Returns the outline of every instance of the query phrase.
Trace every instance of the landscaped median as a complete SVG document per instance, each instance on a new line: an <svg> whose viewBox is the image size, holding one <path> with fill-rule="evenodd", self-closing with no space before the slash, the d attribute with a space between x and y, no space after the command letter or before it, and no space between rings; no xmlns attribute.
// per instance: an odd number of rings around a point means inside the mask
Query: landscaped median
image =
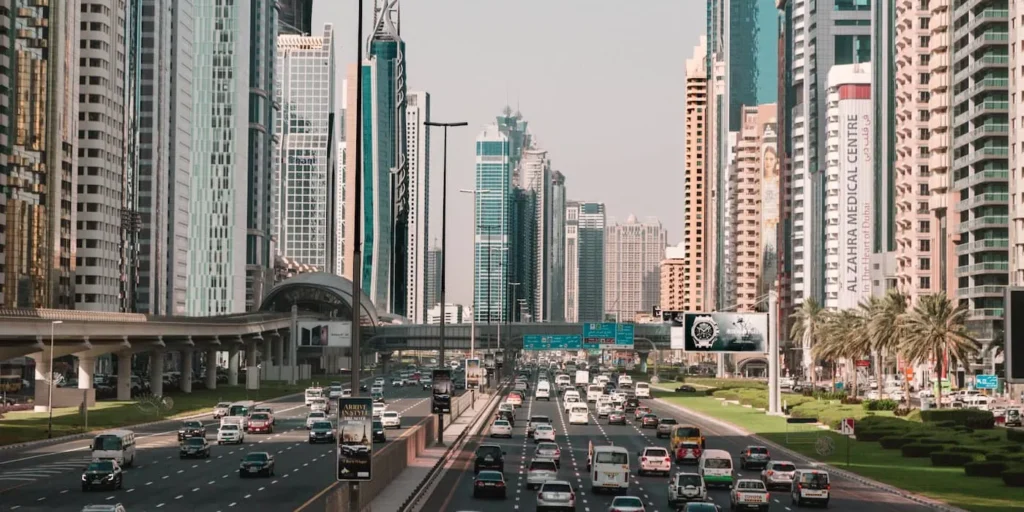
<svg viewBox="0 0 1024 512"><path fill-rule="evenodd" d="M164 401L153 398L129 401L100 401L88 411L87 419L80 413L78 408L55 408L53 412L53 438L95 431L172 419L210 412L217 402L231 402L245 400L263 401L302 392L310 385L310 381L301 381L294 385L267 381L262 383L259 390L248 390L239 386L222 386L215 390L197 390L191 393L167 393L170 400ZM12 411L4 414L0 420L0 446L46 439L49 416L46 412L39 413L28 411Z"/></svg>
<svg viewBox="0 0 1024 512"><path fill-rule="evenodd" d="M729 389L712 389L689 394L657 392L656 396L694 411L734 425L805 456L899 488L969 510L981 512L1024 511L1024 440L1014 432L994 427L991 413L968 410L935 410L912 414L906 418L895 417L891 411L873 411L863 404L844 404L837 400L826 400L798 395L784 395L793 416L817 418L821 423L834 426L844 417L857 418L855 440L831 430L820 429L811 439L791 435L796 426L787 423L785 418L767 415L756 408L765 406L767 398L763 384L754 383L738 386L734 383ZM815 437L831 438L834 449L829 455L819 455Z"/></svg>

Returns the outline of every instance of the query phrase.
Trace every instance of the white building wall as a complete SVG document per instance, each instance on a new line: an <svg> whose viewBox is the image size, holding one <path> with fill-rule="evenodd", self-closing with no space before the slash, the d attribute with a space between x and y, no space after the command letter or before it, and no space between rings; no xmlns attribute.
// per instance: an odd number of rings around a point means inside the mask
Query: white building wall
<svg viewBox="0 0 1024 512"><path fill-rule="evenodd" d="M463 323L468 316L463 306L459 304L449 303L445 305L445 324L454 324ZM430 325L436 325L440 323L441 311L441 305L437 304L427 310L426 317L426 323Z"/></svg>
<svg viewBox="0 0 1024 512"><path fill-rule="evenodd" d="M579 203L569 202L565 210L565 321L571 323L578 322L579 306L579 225L580 210Z"/></svg>
<svg viewBox="0 0 1024 512"><path fill-rule="evenodd" d="M413 91L408 94L406 113L407 160L409 167L409 209L406 311L409 317L417 323L425 321L427 309L426 298L426 278L427 252L429 247L430 177L429 158L430 132L424 123L430 119L430 94L423 91Z"/></svg>

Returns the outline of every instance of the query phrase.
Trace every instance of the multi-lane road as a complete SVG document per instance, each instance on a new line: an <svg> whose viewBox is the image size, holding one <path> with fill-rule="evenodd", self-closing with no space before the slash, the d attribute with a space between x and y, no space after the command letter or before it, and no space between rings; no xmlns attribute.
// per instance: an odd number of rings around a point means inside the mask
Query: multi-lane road
<svg viewBox="0 0 1024 512"><path fill-rule="evenodd" d="M577 510L583 512L608 511L613 497L606 494L595 495L591 491L586 464L589 441L596 445L612 444L627 448L631 456L631 482L629 495L640 497L649 512L674 510L667 503L668 479L663 476L637 476L637 452L648 446L669 447L669 439L657 439L653 429L641 430L631 414L627 415L627 425L608 425L606 418L597 418L595 405L591 404L590 424L570 426L560 400L538 401L531 397L517 412L513 439L489 439L486 431L469 441L451 469L441 480L420 510L444 512L453 511L535 511L537 490L526 489L526 473L535 448L533 442L526 437L525 428L531 414L541 414L552 418L562 452L561 466L557 478L571 482L577 494ZM884 512L904 512L928 509L910 500L833 475L831 510ZM479 444L498 444L507 452L504 472L510 494L506 500L476 499L472 497L473 479L473 453ZM673 417L682 423L701 427L706 434L708 449L724 449L735 456L746 446L758 443L752 439L729 433L721 428L686 414L674 407L652 400L641 400L660 417ZM786 493L772 491L771 496L771 511L780 512L795 509ZM709 490L709 497L724 510L729 510L729 495L728 490ZM737 456L734 462L737 478L760 478L760 472L739 469ZM674 466L673 471L697 472L695 466ZM785 460L786 455L772 451L773 460ZM798 468L808 467L795 460Z"/></svg>
<svg viewBox="0 0 1024 512"><path fill-rule="evenodd" d="M136 429L138 449L135 464L125 470L123 490L82 492L80 484L82 471L90 459L89 440L82 440L33 449L14 449L0 453L0 512L16 511L79 512L85 505L122 503L128 511L224 511L238 509L269 511L293 511L312 499L335 481L336 467L335 444L309 445L305 421L308 411L300 398L270 403L275 412L276 426L273 434L247 434L244 444L218 446L215 441L216 424L210 416L201 420L210 423L207 435L213 446L210 459L178 459L177 424ZM412 387L388 388L385 392L387 408L401 412L403 429L387 431L389 440L398 437L429 414L431 392ZM238 474L239 458L253 451L266 451L275 456L275 477L240 479Z"/></svg>

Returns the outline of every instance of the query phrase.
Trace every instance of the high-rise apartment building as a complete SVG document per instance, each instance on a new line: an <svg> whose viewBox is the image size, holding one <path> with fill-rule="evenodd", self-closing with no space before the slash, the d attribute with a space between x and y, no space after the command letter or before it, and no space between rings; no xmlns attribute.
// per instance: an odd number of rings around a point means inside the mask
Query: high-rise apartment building
<svg viewBox="0 0 1024 512"><path fill-rule="evenodd" d="M681 260L682 272L681 310L694 311L704 311L705 298L708 273L714 271L714 265L709 260L705 249L714 236L710 233L708 220L709 190L706 172L706 162L707 90L706 37L702 35L691 59L686 60L686 87L685 106L686 110L684 200L684 233L680 245L686 256ZM665 290L663 281L663 299Z"/></svg>
<svg viewBox="0 0 1024 512"><path fill-rule="evenodd" d="M824 173L827 148L825 114L827 107L827 74L832 66L867 62L871 61L871 0L839 0L816 3L810 0L789 0L783 11L787 17L785 24L792 29L792 54L784 59L791 67L784 72L788 81L785 85L793 93L786 101L787 111L782 115L787 124L784 130L791 145L787 152L786 176L781 181L786 184L785 229L791 229L792 244L785 256L791 274L783 277L790 287L786 294L791 302L784 308L790 308L812 297L823 303L824 293L825 255L822 241L824 237Z"/></svg>
<svg viewBox="0 0 1024 512"><path fill-rule="evenodd" d="M878 181L872 162L875 151L872 93L872 71L869 64L834 65L828 76L827 88L826 132L829 145L826 155L824 218L825 242L825 307L836 309L853 309L873 294L872 238L879 219L875 218Z"/></svg>
<svg viewBox="0 0 1024 512"><path fill-rule="evenodd" d="M274 127L278 141L275 162L275 246L278 255L325 272L334 273L336 241L338 228L336 191L340 178L337 174L337 135L334 124L335 100L335 47L333 26L326 23L321 36L279 35L277 45L276 100L280 107Z"/></svg>
<svg viewBox="0 0 1024 512"><path fill-rule="evenodd" d="M936 235L933 240L932 285L935 291L945 291L950 298L955 298L957 283L955 271L958 258L956 246L960 236L956 227L959 222L959 215L950 207L958 201L957 195L952 186L952 112L950 108L952 97L950 90L952 71L950 64L952 52L952 26L953 0L931 0L930 7L928 46L929 50L929 136L928 140L929 158L929 208L932 215Z"/></svg>
<svg viewBox="0 0 1024 512"><path fill-rule="evenodd" d="M463 323L463 319L466 317L464 308L461 304L446 303L444 306L444 316L446 324L454 324ZM440 323L442 312L442 305L439 303L427 309L425 321L423 323L431 325L435 325Z"/></svg>
<svg viewBox="0 0 1024 512"><path fill-rule="evenodd" d="M769 283L774 282L775 248L775 230L778 220L778 160L776 154L776 104L743 107L743 120L732 155L729 192L732 256L733 291L730 297L731 310L749 312L763 310Z"/></svg>
<svg viewBox="0 0 1024 512"><path fill-rule="evenodd" d="M440 248L436 246L436 239L434 246L428 250L426 259L424 292L425 296L425 302L429 308L440 303L441 291L440 275L443 264L443 254Z"/></svg>
<svg viewBox="0 0 1024 512"><path fill-rule="evenodd" d="M125 81L126 2L120 0L103 0L81 4L85 11L79 13L79 39L78 166L76 240L76 256L82 259L75 272L75 309L92 311L128 311L128 305L122 286L122 276L127 274L127 245L122 232L122 215L127 184L126 134Z"/></svg>
<svg viewBox="0 0 1024 512"><path fill-rule="evenodd" d="M283 35L311 35L312 27L312 12L313 0L278 0L279 7L278 20L278 34Z"/></svg>
<svg viewBox="0 0 1024 512"><path fill-rule="evenodd" d="M725 174L718 193L720 204L717 205L720 215L718 219L716 235L719 241L720 251L718 255L718 261L727 268L731 269L736 268L736 252L737 248L734 239L735 233L733 226L735 220L733 214L736 196L733 192L735 181L728 178L736 173L736 162L732 155L735 147L739 140L739 132L731 132L726 135L725 147L728 151L722 156L728 156L726 164L724 168ZM735 307L736 287L736 272L720 272L720 276L716 281L718 288L716 302L717 308L730 311Z"/></svg>
<svg viewBox="0 0 1024 512"><path fill-rule="evenodd" d="M529 255L522 273L518 278L530 315L537 321L547 321L547 303L549 286L551 231L550 213L551 203L551 163L546 150L535 146L523 151L519 171L519 187L527 191L530 199L526 204L528 209L524 214L523 220L531 225L528 231L532 234L529 244Z"/></svg>
<svg viewBox="0 0 1024 512"><path fill-rule="evenodd" d="M606 222L605 205L601 203L568 201L565 210L565 322L600 322L604 320L605 297L605 236Z"/></svg>
<svg viewBox="0 0 1024 512"><path fill-rule="evenodd" d="M137 279L134 306L136 312L160 315L183 315L187 313L186 293L189 271L190 216L192 196L193 104L195 11L193 0L161 0L152 2L132 2L131 16L138 18L130 35L129 53L137 52L138 58L129 60L129 77L136 81L137 98L130 104L138 136L129 136L129 148L133 142L137 148L129 153L130 170L134 170L127 209L138 211L137 257L134 268Z"/></svg>
<svg viewBox="0 0 1024 512"><path fill-rule="evenodd" d="M667 233L658 220L653 217L640 222L634 215L630 215L624 224L613 223L606 228L605 243L605 314L616 317L617 321L632 319L637 312L648 312L660 302L660 263L664 256L667 245Z"/></svg>
<svg viewBox="0 0 1024 512"><path fill-rule="evenodd" d="M546 310L543 318L550 322L563 322L565 317L565 238L566 234L565 221L566 200L565 179L564 175L558 171L551 172L550 206L546 214L550 227L550 240L545 248L548 253L548 276L546 280L547 291Z"/></svg>
<svg viewBox="0 0 1024 512"><path fill-rule="evenodd" d="M7 219L7 206L8 196L7 189L10 177L8 158L11 152L12 137L9 130L0 134L0 266L0 305L11 305L5 301L5 289L7 273L6 265L7 261L6 237ZM2 73L0 77L0 105L12 105L12 85L10 73ZM10 38L1 38L0 43L0 66L4 69L12 69L11 63L13 55ZM8 14L0 17L0 32L10 35L13 18ZM10 126L10 109L0 110L0 126ZM13 0L0 0L0 8L6 13L12 12Z"/></svg>
<svg viewBox="0 0 1024 512"><path fill-rule="evenodd" d="M346 112L343 107L337 114L337 153L335 162L336 168L336 183L334 200L336 221L336 230L334 234L335 248L334 254L335 258L334 273L340 276L344 276L346 247L345 241L346 223L345 213L346 181L347 139L345 130L346 126ZM342 83L341 105L346 105L347 84Z"/></svg>
<svg viewBox="0 0 1024 512"><path fill-rule="evenodd" d="M1010 272L1009 283L1014 286L1024 286L1024 78L1013 73L1010 84L1010 93L1011 161L1009 185L1010 203ZM1010 38L1009 54L1011 60L1009 70L1021 69L1024 63L1024 1L1014 0L1010 4Z"/></svg>
<svg viewBox="0 0 1024 512"><path fill-rule="evenodd" d="M687 284L688 265L687 267L688 253L686 242L682 242L675 246L667 247L665 251L665 259L660 262L660 298L659 305L662 311L702 311L699 309L693 310L688 304L692 304L693 300L688 297L691 287Z"/></svg>
<svg viewBox="0 0 1024 512"><path fill-rule="evenodd" d="M1009 278L1009 110L1010 106L1009 67L1009 16L1007 0L965 0L953 4L952 96L952 186L959 200L953 207L960 216L955 228L960 237L956 250L957 298L969 304L968 326L979 340L989 342L1003 325L1004 288Z"/></svg>
<svg viewBox="0 0 1024 512"><path fill-rule="evenodd" d="M0 303L8 307L71 308L78 302L74 281L77 266L98 264L76 253L77 229L78 162L79 48L83 41L79 36L79 2L32 3L10 2L5 17L11 28L1 44L8 48L3 54L13 60L5 75L11 80L8 98L6 146L7 164L0 171L6 203L2 268L4 278L0 292ZM112 167L122 165L121 158Z"/></svg>
<svg viewBox="0 0 1024 512"><path fill-rule="evenodd" d="M409 194L408 237L406 312L409 317L419 323L426 321L426 312L432 305L427 303L426 273L427 255L429 243L430 193L430 175L429 158L430 132L425 124L430 118L430 94L422 91L409 92L406 110L406 130Z"/></svg>

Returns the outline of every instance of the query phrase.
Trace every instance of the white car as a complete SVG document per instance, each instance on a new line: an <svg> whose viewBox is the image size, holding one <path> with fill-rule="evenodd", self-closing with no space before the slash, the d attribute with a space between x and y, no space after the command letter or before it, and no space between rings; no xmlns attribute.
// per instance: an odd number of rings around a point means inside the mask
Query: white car
<svg viewBox="0 0 1024 512"><path fill-rule="evenodd" d="M347 398L352 396L352 390L347 388L342 390L341 397L343 398Z"/></svg>
<svg viewBox="0 0 1024 512"><path fill-rule="evenodd" d="M678 472L670 479L668 489L668 500L670 508L680 509L683 504L689 502L704 502L707 498L707 489L702 477L698 474L694 473L688 473Z"/></svg>
<svg viewBox="0 0 1024 512"><path fill-rule="evenodd" d="M341 386L330 386L328 393L328 397L331 399L337 399L342 397L342 393L343 391Z"/></svg>
<svg viewBox="0 0 1024 512"><path fill-rule="evenodd" d="M221 402L214 407L213 414L213 419L219 419L228 415L230 410L230 402Z"/></svg>
<svg viewBox="0 0 1024 512"><path fill-rule="evenodd" d="M613 402L598 402L597 409L598 417L601 418L607 417L613 409Z"/></svg>
<svg viewBox="0 0 1024 512"><path fill-rule="evenodd" d="M321 411L316 412L312 412L307 416L305 424L307 430L311 429L313 424L320 421L330 421L326 413Z"/></svg>
<svg viewBox="0 0 1024 512"><path fill-rule="evenodd" d="M379 386L383 387L385 384L385 379L381 377L375 378L375 379L373 383L374 386Z"/></svg>
<svg viewBox="0 0 1024 512"><path fill-rule="evenodd" d="M397 429L401 428L401 415L396 411L383 411L381 415L381 421L384 428L393 428Z"/></svg>
<svg viewBox="0 0 1024 512"><path fill-rule="evenodd" d="M380 418L386 408L385 404L377 403L373 403L372 418Z"/></svg>
<svg viewBox="0 0 1024 512"><path fill-rule="evenodd" d="M545 483L556 479L558 470L554 461L547 459L534 459L530 464L527 473L527 489L532 489L540 486Z"/></svg>
<svg viewBox="0 0 1024 512"><path fill-rule="evenodd" d="M654 473L668 475L671 471L672 467L672 463L670 455L667 449L662 447L648 447L639 453L640 458L640 462L637 475L642 475L650 473Z"/></svg>
<svg viewBox="0 0 1024 512"><path fill-rule="evenodd" d="M791 490L793 479L796 468L794 463L790 461L769 461L761 474L761 480L769 490L772 488L782 488L786 490Z"/></svg>
<svg viewBox="0 0 1024 512"><path fill-rule="evenodd" d="M541 424L536 426L533 436L534 442L538 443L542 441L549 441L554 442L556 437L556 433L553 427L549 424Z"/></svg>
<svg viewBox="0 0 1024 512"><path fill-rule="evenodd" d="M217 433L217 441L218 445L227 443L236 444L240 444L244 442L245 435L239 424L229 423L225 423L220 426Z"/></svg>
<svg viewBox="0 0 1024 512"><path fill-rule="evenodd" d="M538 492L536 510L562 509L567 510L576 510L576 495L570 483L562 480L548 480L542 484Z"/></svg>
<svg viewBox="0 0 1024 512"><path fill-rule="evenodd" d="M375 385L370 389L371 395L377 393L383 394L384 389L382 385Z"/></svg>
<svg viewBox="0 0 1024 512"><path fill-rule="evenodd" d="M490 437L506 437L511 438L513 434L513 430L511 424L506 420L497 420L491 425L489 433Z"/></svg>
<svg viewBox="0 0 1024 512"><path fill-rule="evenodd" d="M794 474L791 492L791 500L796 506L801 506L807 503L816 503L821 504L827 507L830 499L830 478L828 473L824 471L811 469L797 470Z"/></svg>
<svg viewBox="0 0 1024 512"><path fill-rule="evenodd" d="M404 383L404 379L400 378L394 378L396 379L392 379L391 385L394 387L403 387Z"/></svg>
<svg viewBox="0 0 1024 512"><path fill-rule="evenodd" d="M572 406L581 402L579 398L574 396L570 396L565 399L563 405L564 411L567 415L571 410Z"/></svg>

